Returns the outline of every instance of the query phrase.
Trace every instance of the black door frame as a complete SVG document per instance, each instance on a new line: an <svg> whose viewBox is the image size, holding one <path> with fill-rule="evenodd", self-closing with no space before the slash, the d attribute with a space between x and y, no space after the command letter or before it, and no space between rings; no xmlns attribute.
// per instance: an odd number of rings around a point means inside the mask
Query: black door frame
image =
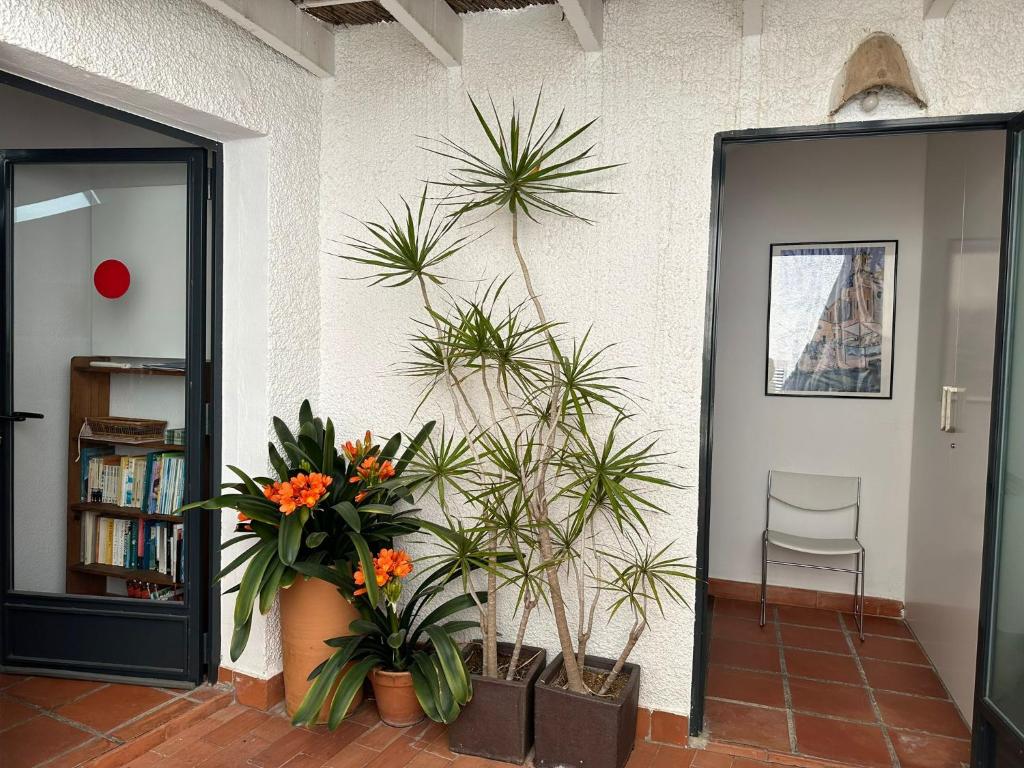
<svg viewBox="0 0 1024 768"><path fill-rule="evenodd" d="M93 149L4 151L7 159L52 162L102 160L145 160L159 153L176 152L188 158L191 195L188 205L190 218L196 217L192 231L199 234L195 242L189 242L189 322L187 386L203 391L204 404L187 412L188 458L204 470L189 480L189 493L198 495L219 481L221 450L223 257L223 147L221 143L0 71L0 83L183 141L193 148L138 149L117 151ZM144 614L158 621L175 621L184 613L188 615L187 660L180 684L198 684L204 678L216 682L220 658L220 591L211 580L220 563L220 514L193 515L186 523L195 540L208 542L204 556L188 564L191 599L185 607L128 600L19 593L11 594L13 583L11 515L5 500L0 499L0 551L6 564L0 570L0 670L6 655L12 622L7 604L51 614L88 612L111 616ZM32 671L51 675L169 681L166 677L152 671L106 665L91 672L76 665L56 665ZM9 255L11 233L4 232L3 207L12 203L4 199L0 203L0 241ZM207 325L192 322L193 310L209 300ZM6 337L2 341L5 356L11 348ZM205 208L206 216L197 216ZM10 329L9 317L4 324Z"/></svg>
<svg viewBox="0 0 1024 768"><path fill-rule="evenodd" d="M1007 401L1014 318L1021 310L1016 306L1024 287L1015 281L1018 266L1014 261L1021 249L1020 224L1024 215L1024 194L1022 152L1024 148L1024 115L1018 115L1008 125L1004 197L1004 215L1001 240L1001 273L997 309L997 329L989 455L990 459L986 496L984 562L989 565L982 572L981 608L976 676L975 708L972 727L972 765L976 768L999 765L1024 765L1024 747L1020 735L993 705L985 694L992 660L989 653L995 612L997 547L999 543L999 507L1003 481L1000 469L1005 450L1006 422L1008 415Z"/></svg>
<svg viewBox="0 0 1024 768"><path fill-rule="evenodd" d="M709 551L712 501L710 491L715 382L714 377L719 284L718 279L721 254L721 221L724 205L727 148L732 145L787 141L987 130L1007 131L1007 174L1003 198L1009 202L1013 183L1011 155L1013 131L1019 118L1016 114L1006 113L895 120L865 121L809 126L740 130L717 133L714 139L709 244L703 356L698 481L698 517L694 640L689 727L691 736L697 736L702 731L708 667L709 622L708 599ZM992 516L993 484L996 455L990 453L985 532L985 562L989 563L993 521ZM1005 290L1012 275L1012 255L1005 220L1000 269L1000 301L1005 302ZM979 669L987 647L985 631L988 618L985 608L991 601L992 588L991 579L982 579L982 618L979 632ZM994 370L1002 371L1005 355L1002 332L1005 305L1001 302ZM1002 413L1002 387L994 383L992 434L997 432L996 416ZM978 760L979 738L973 742L973 764L978 767L992 765ZM976 693L975 721L977 722L980 697Z"/></svg>

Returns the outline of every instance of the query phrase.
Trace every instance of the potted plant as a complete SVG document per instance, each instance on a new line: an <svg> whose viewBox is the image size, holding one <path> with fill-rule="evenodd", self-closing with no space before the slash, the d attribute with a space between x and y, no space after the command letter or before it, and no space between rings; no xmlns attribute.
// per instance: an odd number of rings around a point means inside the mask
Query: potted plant
<svg viewBox="0 0 1024 768"><path fill-rule="evenodd" d="M237 660L247 644L254 610L267 614L280 592L282 642L286 707L290 713L295 712L309 687L307 676L328 654L322 639L344 633L360 613L349 601L354 589L351 578L353 562L372 568L372 549L389 546L394 537L419 528L411 507L401 505L412 497L402 475L434 425L428 422L397 459L403 437L395 435L382 447L374 443L370 432L361 440L347 442L341 450L336 447L333 421L314 418L308 400L300 407L298 429L295 433L279 417L272 420L282 449L268 445L269 461L278 478L249 476L234 466L229 467L241 482L224 484L229 493L182 507L238 510L238 536L222 544L224 550L244 542L248 547L216 575L218 581L245 565L240 581L227 592L236 592L230 658Z"/></svg>
<svg viewBox="0 0 1024 768"><path fill-rule="evenodd" d="M539 122L540 96L525 120L515 108L504 122L492 103L493 122L470 100L483 135L482 151L472 151L444 136L430 150L454 163L448 177L435 184L446 192L428 216L426 189L417 206L364 225L369 236L349 240L355 251L342 256L372 269L371 280L391 287L418 286L426 315L412 341L412 357L404 372L424 383L423 402L436 392L448 402L459 432L426 443L415 468L450 517L464 522L477 547L465 555L468 562L481 562L488 600L477 604L481 624L480 675L497 681L520 673L530 617L541 604L552 613L561 652L535 684L535 763L540 766L573 763L621 768L633 746L640 670L626 661L648 625L648 608L685 600L677 584L693 575L683 560L649 541L648 518L667 512L654 494L677 488L656 438L634 433L632 416L639 399L630 394L626 367L611 361L611 346L595 346L589 332L570 340L545 310L518 235L525 218L535 223L550 216L586 221L565 203L575 193L604 194L582 184L594 174L616 167L593 164L593 147L575 148L594 121L565 131L561 114L546 124ZM475 238L455 226L477 212L508 218L510 253L526 296L513 300L512 278L498 278L472 298L446 298L440 306L435 293L452 258ZM529 738L530 726L507 716L515 707L498 706L477 725L473 713L483 702L481 681L475 681L478 694L463 715L474 726L452 728L451 749L520 761L524 755L496 754L487 743L499 731L518 729L516 741ZM617 659L602 659L586 653L600 608L609 599L611 615L628 606L634 622ZM514 585L519 623L505 657L498 641L498 595ZM464 589L473 595L472 576L464 577Z"/></svg>
<svg viewBox="0 0 1024 768"><path fill-rule="evenodd" d="M405 551L381 548L368 570L360 565L354 573L356 604L361 617L351 623L351 633L326 640L326 645L337 649L309 676L313 683L293 718L294 725L312 722L326 706L329 728L334 729L342 720L369 676L380 716L387 725L398 727L410 726L427 716L440 723L452 723L473 694L469 674L452 635L477 626L476 621L451 619L474 605L475 600L486 600L486 595L457 595L430 609L431 603L441 594L444 586L458 575L445 563L423 577L405 606L398 607L404 579L412 573L413 563Z"/></svg>

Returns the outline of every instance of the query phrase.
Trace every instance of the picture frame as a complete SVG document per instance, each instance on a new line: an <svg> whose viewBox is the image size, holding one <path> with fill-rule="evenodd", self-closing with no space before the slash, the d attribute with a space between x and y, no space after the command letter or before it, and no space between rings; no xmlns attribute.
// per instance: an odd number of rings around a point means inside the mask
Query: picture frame
<svg viewBox="0 0 1024 768"><path fill-rule="evenodd" d="M898 240L862 240L774 243L770 245L769 284L765 371L765 395L784 397L829 397L863 399L892 399Z"/></svg>

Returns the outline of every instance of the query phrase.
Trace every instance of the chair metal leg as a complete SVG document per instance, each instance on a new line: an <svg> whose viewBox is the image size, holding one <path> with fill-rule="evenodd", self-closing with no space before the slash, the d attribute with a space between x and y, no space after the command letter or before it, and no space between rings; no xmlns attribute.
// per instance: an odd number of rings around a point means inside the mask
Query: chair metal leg
<svg viewBox="0 0 1024 768"><path fill-rule="evenodd" d="M760 603L760 626L764 628L766 621L766 587L767 565L767 540L765 535L762 536L762 559L761 580Z"/></svg>
<svg viewBox="0 0 1024 768"><path fill-rule="evenodd" d="M859 582L858 609L858 625L860 640L864 641L864 621L865 599L865 571L866 551L862 549L858 559Z"/></svg>

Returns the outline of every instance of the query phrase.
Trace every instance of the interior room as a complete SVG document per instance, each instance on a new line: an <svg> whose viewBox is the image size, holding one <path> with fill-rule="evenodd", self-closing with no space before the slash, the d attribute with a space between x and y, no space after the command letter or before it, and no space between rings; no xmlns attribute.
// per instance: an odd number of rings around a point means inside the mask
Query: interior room
<svg viewBox="0 0 1024 768"><path fill-rule="evenodd" d="M1002 214L1005 136L1000 130L737 144L727 148L723 197L715 373L709 569L713 608L705 724L711 738L820 758L896 766L924 738L936 765L967 761L974 692ZM850 494L826 499L827 478L846 478ZM857 542L839 555L815 542L842 536ZM763 567L768 587L764 619L759 612Z"/></svg>
<svg viewBox="0 0 1024 768"><path fill-rule="evenodd" d="M11 347L14 364L11 398L18 410L42 416L30 419L13 444L13 491L14 589L26 592L182 600L182 523L172 512L172 493L166 494L164 508L158 508L161 468L183 462L185 420L187 169L185 162L91 162L83 155L60 162L49 156L29 153L13 170L12 276L16 287L12 308ZM0 84L0 148L7 150L181 148L185 143L162 134L15 87ZM183 474L164 487L185 485Z"/></svg>

